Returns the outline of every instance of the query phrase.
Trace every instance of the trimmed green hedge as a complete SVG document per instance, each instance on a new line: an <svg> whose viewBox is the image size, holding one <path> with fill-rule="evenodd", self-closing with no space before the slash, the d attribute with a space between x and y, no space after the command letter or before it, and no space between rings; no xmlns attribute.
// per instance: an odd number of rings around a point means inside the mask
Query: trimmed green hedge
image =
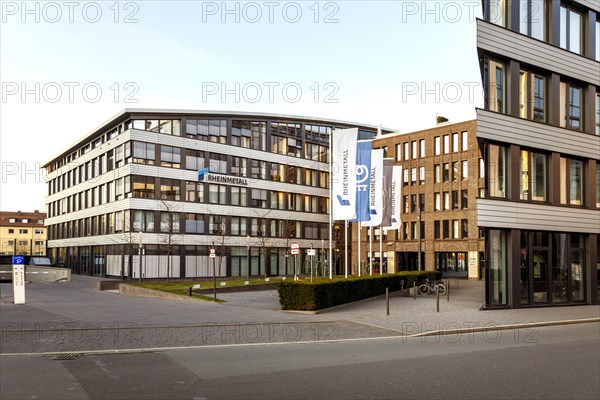
<svg viewBox="0 0 600 400"><path fill-rule="evenodd" d="M284 281L279 284L279 299L283 310L315 311L384 294L387 286L391 291L400 290L402 281L405 289L411 287L416 279L418 285L422 284L426 279L433 281L441 279L441 272L431 271L421 271L419 272L403 272L392 274L359 277L329 279L320 279L312 283L304 281Z"/></svg>

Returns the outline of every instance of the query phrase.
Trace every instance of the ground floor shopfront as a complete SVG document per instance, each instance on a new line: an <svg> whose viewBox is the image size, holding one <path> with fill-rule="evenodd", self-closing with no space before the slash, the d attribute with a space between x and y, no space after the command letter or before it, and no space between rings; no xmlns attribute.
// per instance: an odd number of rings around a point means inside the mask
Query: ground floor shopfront
<svg viewBox="0 0 600 400"><path fill-rule="evenodd" d="M151 245L143 245L141 252L137 245L114 245L49 248L50 256L57 265L69 268L76 274L137 279L141 274L143 278L192 278L213 277L213 263L217 277L272 276L282 276L298 274L309 275L311 270L315 276L328 275L327 261L327 249L317 249L314 256L310 257L303 252L298 255L290 255L289 249L283 248L237 247L215 247L216 255L213 259L209 255L209 246L179 246ZM343 273L340 269L339 257L334 253L335 273Z"/></svg>
<svg viewBox="0 0 600 400"><path fill-rule="evenodd" d="M487 260L486 265L486 306L491 308L500 307L509 307L516 308L534 306L577 304L598 304L600 297L600 234L562 233L539 231L488 229L486 233Z"/></svg>

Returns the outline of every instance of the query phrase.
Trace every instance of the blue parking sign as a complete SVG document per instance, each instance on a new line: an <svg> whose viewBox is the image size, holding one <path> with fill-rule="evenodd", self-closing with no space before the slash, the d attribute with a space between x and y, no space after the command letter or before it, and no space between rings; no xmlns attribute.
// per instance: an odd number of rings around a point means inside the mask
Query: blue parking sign
<svg viewBox="0 0 600 400"><path fill-rule="evenodd" d="M15 265L24 265L24 257L22 256L13 256L12 259L12 264Z"/></svg>

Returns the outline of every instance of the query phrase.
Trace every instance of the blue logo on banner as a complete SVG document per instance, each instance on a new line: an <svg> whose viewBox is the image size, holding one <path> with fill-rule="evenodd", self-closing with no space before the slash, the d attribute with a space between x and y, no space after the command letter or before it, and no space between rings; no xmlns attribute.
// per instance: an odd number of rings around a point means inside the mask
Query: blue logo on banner
<svg viewBox="0 0 600 400"><path fill-rule="evenodd" d="M349 200L346 200L341 197L341 195L337 195L338 200L342 206L350 206L350 204Z"/></svg>
<svg viewBox="0 0 600 400"><path fill-rule="evenodd" d="M22 256L13 256L12 259L12 264L15 265L24 265L24 257Z"/></svg>

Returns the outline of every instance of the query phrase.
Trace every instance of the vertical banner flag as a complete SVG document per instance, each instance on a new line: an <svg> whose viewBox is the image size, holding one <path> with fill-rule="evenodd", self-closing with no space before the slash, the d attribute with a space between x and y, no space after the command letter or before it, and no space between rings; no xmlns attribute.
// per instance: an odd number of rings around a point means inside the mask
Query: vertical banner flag
<svg viewBox="0 0 600 400"><path fill-rule="evenodd" d="M391 191L392 177L393 159L389 158L385 158L383 161L383 218L381 226L384 228L391 226L392 207L391 206Z"/></svg>
<svg viewBox="0 0 600 400"><path fill-rule="evenodd" d="M371 163L372 141L359 141L357 144L356 177L357 183L356 190L357 194L356 203L356 219L352 220L352 222L363 221L370 221L370 169Z"/></svg>
<svg viewBox="0 0 600 400"><path fill-rule="evenodd" d="M402 166L393 166L392 174L391 189L391 212L392 210L391 219L391 225L384 229L389 230L398 230L401 226L400 214L401 212L401 200L402 178Z"/></svg>
<svg viewBox="0 0 600 400"><path fill-rule="evenodd" d="M351 128L349 129L335 129L332 133L332 156L331 174L332 196L330 200L332 205L332 220L351 220L355 218L356 210L356 151L358 132L358 128Z"/></svg>
<svg viewBox="0 0 600 400"><path fill-rule="evenodd" d="M381 225L383 213L382 207L383 195L383 149L373 149L371 155L371 171L370 194L370 213L371 217L370 221L363 223L363 226L375 227Z"/></svg>

